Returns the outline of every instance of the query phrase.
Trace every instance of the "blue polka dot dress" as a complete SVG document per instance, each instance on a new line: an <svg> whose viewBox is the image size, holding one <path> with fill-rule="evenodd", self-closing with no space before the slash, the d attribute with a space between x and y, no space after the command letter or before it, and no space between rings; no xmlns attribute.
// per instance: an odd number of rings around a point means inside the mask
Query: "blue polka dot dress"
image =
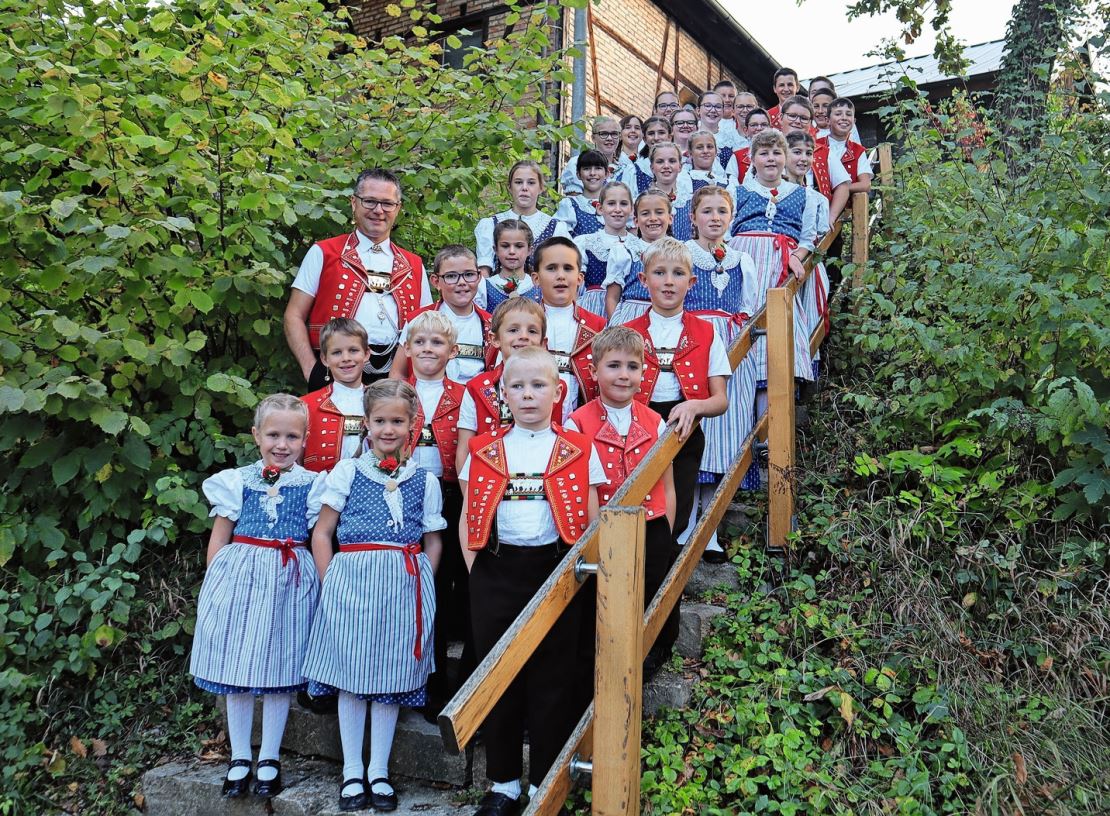
<svg viewBox="0 0 1110 816"><path fill-rule="evenodd" d="M307 546L283 550L233 541L218 551L206 571L199 598L190 667L195 683L204 690L220 694L244 693L267 694L289 693L305 687L302 668L318 596L319 581L315 565ZM202 489L213 507L212 516L224 516L235 523L233 535L269 541L291 541L306 544L317 514L309 510L311 491L323 489L323 476L295 466L280 476L274 496L262 477L262 461L246 467L222 471L204 482Z"/></svg>
<svg viewBox="0 0 1110 816"><path fill-rule="evenodd" d="M420 546L424 534L446 528L438 480L409 460L393 479L377 469L372 453L339 462L328 477L319 502L340 512L337 531L340 547L326 573L304 667L310 693L319 696L344 691L375 702L419 706L425 704L427 676L434 670L433 623L436 611L432 565ZM353 551L345 548L367 544L388 545L385 549Z"/></svg>

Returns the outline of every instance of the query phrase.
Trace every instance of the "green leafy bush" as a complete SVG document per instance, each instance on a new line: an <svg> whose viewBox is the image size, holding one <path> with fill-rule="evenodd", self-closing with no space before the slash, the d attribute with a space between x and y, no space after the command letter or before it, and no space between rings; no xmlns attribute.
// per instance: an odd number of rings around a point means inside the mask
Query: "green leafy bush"
<svg viewBox="0 0 1110 816"><path fill-rule="evenodd" d="M198 490L202 477L244 455L250 411L260 393L304 387L282 339L280 317L293 271L310 242L350 227L347 199L355 173L369 165L400 169L407 192L396 238L428 259L445 242L469 241L489 187L502 186L507 164L569 134L547 118L538 83L566 77L560 55L548 43L546 22L560 9L544 5L513 11L509 36L488 50L473 50L463 71L444 67L433 29L440 20L405 0L388 12L412 20L415 36L371 45L347 31L345 10L310 0L189 0L159 5L137 0L0 0L0 22L6 34L0 65L0 439L5 485L0 504L0 674L4 689L0 737L5 747L0 808L20 800L46 772L61 773L55 750L66 743L65 721L47 722L77 690L115 693L97 680L109 669L159 653L180 654L189 632L207 513ZM168 609L162 582L174 583L175 601ZM169 574L165 555L186 552Z"/></svg>

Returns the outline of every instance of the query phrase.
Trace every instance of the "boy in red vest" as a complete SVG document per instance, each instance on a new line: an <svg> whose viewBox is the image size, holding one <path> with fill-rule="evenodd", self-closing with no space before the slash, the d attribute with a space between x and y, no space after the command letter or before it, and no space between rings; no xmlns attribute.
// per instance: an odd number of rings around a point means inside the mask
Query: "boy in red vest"
<svg viewBox="0 0 1110 816"><path fill-rule="evenodd" d="M317 472L330 470L340 460L357 456L363 432L363 369L370 355L366 329L352 318L332 318L320 332L320 363L327 370L331 383L301 398L308 407L310 431L305 441L302 464L306 469Z"/></svg>
<svg viewBox="0 0 1110 816"><path fill-rule="evenodd" d="M683 304L687 292L696 281L690 251L680 240L664 237L653 243L643 252L640 279L648 290L652 306L643 316L626 324L643 337L645 346L643 377L636 399L647 404L670 424L674 424L679 435L689 439L672 462L676 500L674 531L676 539L684 532L689 522L706 438L700 427L694 428L695 419L723 415L728 408L726 385L732 371L724 344L711 323L685 311Z"/></svg>
<svg viewBox="0 0 1110 816"><path fill-rule="evenodd" d="M462 245L452 244L441 249L435 257L430 282L441 293L441 300L434 305L423 307L413 318L430 310L438 311L451 322L456 330L458 351L448 364L447 376L456 382L464 384L487 368L488 351L487 340L490 329L490 314L474 304L480 277L474 252ZM410 322L402 328L399 345L389 375L393 379L406 379L409 375L409 362L406 350Z"/></svg>
<svg viewBox="0 0 1110 816"><path fill-rule="evenodd" d="M513 417L512 427L496 428L473 438L458 480L467 504L459 529L470 574L472 626L479 659L490 651L598 513L598 485L605 484L605 471L587 435L562 429L553 419L553 408L561 385L555 359L544 349L529 347L517 350L505 363L502 386ZM529 778L532 794L552 765L573 727L572 694L579 626L579 606L572 604L543 640L510 689L487 716L483 730L487 770L492 786L474 816L515 816L520 810L523 731L529 734Z"/></svg>
<svg viewBox="0 0 1110 816"><path fill-rule="evenodd" d="M443 514L449 526L441 532L445 548L435 576L436 606L434 636L435 670L428 680L428 699L424 711L425 718L433 722L446 701L466 679L475 666L473 640L470 627L467 571L459 548L457 519L462 515L462 496L458 484L456 465L459 413L466 387L447 376L450 365L457 355L456 323L445 311L427 310L417 315L406 327L406 338L403 348L409 373L408 380L415 388L419 399L419 407L412 426L411 455L418 465L439 479L443 503ZM447 648L452 636L463 641L464 646L457 677L452 682L447 673Z"/></svg>
<svg viewBox="0 0 1110 816"><path fill-rule="evenodd" d="M785 101L799 93L800 87L797 72L793 69L784 67L776 70L773 76L773 90L779 101L775 106L768 110L771 128L779 129L782 121L782 109Z"/></svg>
<svg viewBox="0 0 1110 816"><path fill-rule="evenodd" d="M642 383L644 360L644 340L636 331L625 326L613 326L602 331L594 340L591 368L599 389L599 396L577 409L565 423L565 429L583 432L591 439L605 469L606 483L598 487L599 503L602 508L646 456L665 428L665 422L658 413L635 399ZM664 475L643 500L645 515L645 610L658 591L677 554L672 532L675 508L675 491L672 468L668 467ZM590 603L584 603L582 614L583 643L579 653L581 661L589 671L581 672L580 703L587 702L593 691L593 656L595 652L595 617ZM666 622L645 662L644 677L649 680L667 659L678 633L679 619L677 606ZM586 599L597 600L595 595L587 592Z"/></svg>
<svg viewBox="0 0 1110 816"><path fill-rule="evenodd" d="M503 362L492 369L477 376L468 382L459 413L459 430L457 466L460 470L467 455L467 444L473 436L508 424L513 420L502 388ZM498 305L491 318L490 348L506 361L520 349L531 346L542 347L546 329L546 320L543 307L528 297L511 297ZM560 395L556 397L557 415L561 416L562 392L560 388Z"/></svg>
<svg viewBox="0 0 1110 816"><path fill-rule="evenodd" d="M546 346L556 359L561 378L566 387L561 414L556 416L556 421L562 423L581 401L587 401L597 396L596 385L590 372L592 338L606 326L606 319L575 305L575 299L583 280L581 252L571 239L555 235L542 243L535 250L532 280L540 290L546 318Z"/></svg>
<svg viewBox="0 0 1110 816"><path fill-rule="evenodd" d="M855 127L854 104L849 98L835 98L829 106L829 135L817 140L818 145L828 145L829 162L840 162L848 174L851 180L849 187L850 193L870 191L873 171L864 147L850 137Z"/></svg>

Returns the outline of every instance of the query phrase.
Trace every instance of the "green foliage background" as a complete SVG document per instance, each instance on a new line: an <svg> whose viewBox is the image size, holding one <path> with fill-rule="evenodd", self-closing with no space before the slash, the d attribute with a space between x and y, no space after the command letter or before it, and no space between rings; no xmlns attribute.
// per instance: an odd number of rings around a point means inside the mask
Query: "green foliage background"
<svg viewBox="0 0 1110 816"><path fill-rule="evenodd" d="M260 393L304 387L281 337L280 316L296 264L312 241L350 228L347 198L356 172L373 165L402 172L406 196L396 239L428 260L444 242L469 242L488 190L502 189L508 164L569 136L537 101L540 81L569 80L544 24L562 10L546 4L509 14L510 34L490 50L470 53L464 71L442 67L433 28L440 20L405 0L387 10L413 23L413 39L389 38L374 48L350 33L344 15L312 0L192 0L154 5L134 0L0 0L0 327L0 404L4 489L0 504L0 813L42 790L44 776L65 774L68 738L134 736L118 755L142 744L138 720L196 716L174 693L191 628L207 513L197 489L203 476L244 456L251 409ZM126 783L96 806L101 813L128 799Z"/></svg>
<svg viewBox="0 0 1110 816"><path fill-rule="evenodd" d="M713 595L726 609L698 667L701 684L691 709L664 714L646 727L643 787L646 813L782 814L1105 813L1110 797L1110 593L1107 494L1110 490L1110 300L1110 247L1107 242L1110 97L1095 92L1080 66L1066 66L1086 82L1050 94L1037 152L1011 177L997 130L968 155L962 142L976 133L957 105L945 106L935 120L917 97L885 111L903 143L862 287L850 293L833 322L830 376L799 441L798 534L787 563L763 554L761 529L736 530L732 543L740 589Z"/></svg>

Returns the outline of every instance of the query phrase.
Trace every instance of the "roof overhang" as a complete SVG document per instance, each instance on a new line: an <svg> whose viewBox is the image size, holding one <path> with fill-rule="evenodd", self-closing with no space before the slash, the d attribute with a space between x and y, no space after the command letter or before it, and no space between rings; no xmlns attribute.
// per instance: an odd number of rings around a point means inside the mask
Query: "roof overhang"
<svg viewBox="0 0 1110 816"><path fill-rule="evenodd" d="M767 92L771 86L771 78L780 65L736 19L717 0L655 0L656 5L678 21L681 28L685 30L716 59L755 93L761 102L769 99Z"/></svg>

